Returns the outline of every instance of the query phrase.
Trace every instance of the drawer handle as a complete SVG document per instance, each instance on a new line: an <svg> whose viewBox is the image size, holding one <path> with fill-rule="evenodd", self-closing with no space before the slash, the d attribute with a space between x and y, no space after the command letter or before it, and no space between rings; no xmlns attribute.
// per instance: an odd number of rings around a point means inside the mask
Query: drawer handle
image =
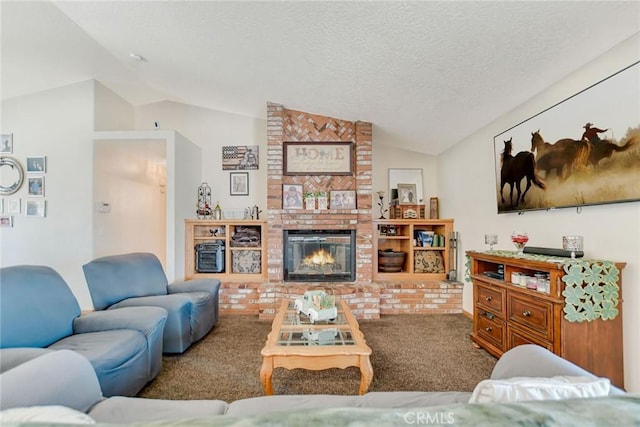
<svg viewBox="0 0 640 427"><path fill-rule="evenodd" d="M484 310L483 314L485 317L491 320L495 317L494 315L485 311Z"/></svg>
<svg viewBox="0 0 640 427"><path fill-rule="evenodd" d="M492 299L492 297L490 296L485 296L485 300L487 301L491 301Z"/></svg>
<svg viewBox="0 0 640 427"><path fill-rule="evenodd" d="M527 310L526 310L521 314L526 317L527 317L531 316L531 312Z"/></svg>
<svg viewBox="0 0 640 427"><path fill-rule="evenodd" d="M489 326L484 329L488 332L491 332L492 331L492 327Z"/></svg>

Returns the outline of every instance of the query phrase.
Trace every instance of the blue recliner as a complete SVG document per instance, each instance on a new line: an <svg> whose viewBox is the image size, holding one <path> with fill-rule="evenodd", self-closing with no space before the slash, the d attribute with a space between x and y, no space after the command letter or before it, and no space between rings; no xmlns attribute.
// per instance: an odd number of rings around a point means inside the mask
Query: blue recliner
<svg viewBox="0 0 640 427"><path fill-rule="evenodd" d="M134 396L152 379L160 372L162 364L162 337L168 311L157 307L125 308L108 312L93 312L82 315L79 304L64 279L52 267L24 265L0 268L0 355L3 370L30 360L44 352L65 349L76 351L86 357L95 369L104 396Z"/></svg>
<svg viewBox="0 0 640 427"><path fill-rule="evenodd" d="M98 258L82 266L95 309L100 310L128 307L153 306L162 307L168 311L168 318L164 329L163 353L182 353L193 343L205 336L218 321L218 295L221 281L214 279L196 279L169 284L161 264L157 257L150 253L129 253Z"/></svg>

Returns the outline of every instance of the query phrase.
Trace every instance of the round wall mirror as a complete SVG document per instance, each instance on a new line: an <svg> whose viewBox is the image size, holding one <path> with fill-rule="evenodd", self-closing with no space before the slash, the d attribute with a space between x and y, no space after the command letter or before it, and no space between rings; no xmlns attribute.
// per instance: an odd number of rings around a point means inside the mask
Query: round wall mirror
<svg viewBox="0 0 640 427"><path fill-rule="evenodd" d="M24 180L24 172L22 167L18 161L11 157L0 157L0 195L11 195L18 191L22 185Z"/></svg>

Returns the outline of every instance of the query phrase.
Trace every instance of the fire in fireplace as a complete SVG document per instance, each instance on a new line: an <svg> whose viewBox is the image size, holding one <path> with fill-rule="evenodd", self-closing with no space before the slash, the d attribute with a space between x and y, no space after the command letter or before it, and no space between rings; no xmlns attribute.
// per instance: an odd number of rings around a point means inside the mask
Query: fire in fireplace
<svg viewBox="0 0 640 427"><path fill-rule="evenodd" d="M284 244L284 281L332 282L355 281L355 230L284 230L283 240Z"/></svg>

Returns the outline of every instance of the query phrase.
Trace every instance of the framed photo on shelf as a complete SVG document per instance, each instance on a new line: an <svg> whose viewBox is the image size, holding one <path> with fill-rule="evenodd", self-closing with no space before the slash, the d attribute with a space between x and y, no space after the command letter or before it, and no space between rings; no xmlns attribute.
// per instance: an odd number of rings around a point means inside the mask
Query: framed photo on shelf
<svg viewBox="0 0 640 427"><path fill-rule="evenodd" d="M46 156L39 156L37 157L27 157L27 173L46 173Z"/></svg>
<svg viewBox="0 0 640 427"><path fill-rule="evenodd" d="M354 190L334 190L330 192L330 209L356 209L356 195Z"/></svg>
<svg viewBox="0 0 640 427"><path fill-rule="evenodd" d="M248 172L230 172L230 196L244 196L249 195L249 182L248 178L249 174Z"/></svg>
<svg viewBox="0 0 640 427"><path fill-rule="evenodd" d="M32 200L27 200L25 204L25 215L29 217L45 217L46 213L46 203L44 199L34 199Z"/></svg>
<svg viewBox="0 0 640 427"><path fill-rule="evenodd" d="M283 184L282 198L283 200L283 209L303 209L303 186L295 184Z"/></svg>
<svg viewBox="0 0 640 427"><path fill-rule="evenodd" d="M283 171L284 175L353 175L353 142L283 142Z"/></svg>
<svg viewBox="0 0 640 427"><path fill-rule="evenodd" d="M417 204L416 195L416 184L403 184L399 183L397 186L399 205L410 205Z"/></svg>

